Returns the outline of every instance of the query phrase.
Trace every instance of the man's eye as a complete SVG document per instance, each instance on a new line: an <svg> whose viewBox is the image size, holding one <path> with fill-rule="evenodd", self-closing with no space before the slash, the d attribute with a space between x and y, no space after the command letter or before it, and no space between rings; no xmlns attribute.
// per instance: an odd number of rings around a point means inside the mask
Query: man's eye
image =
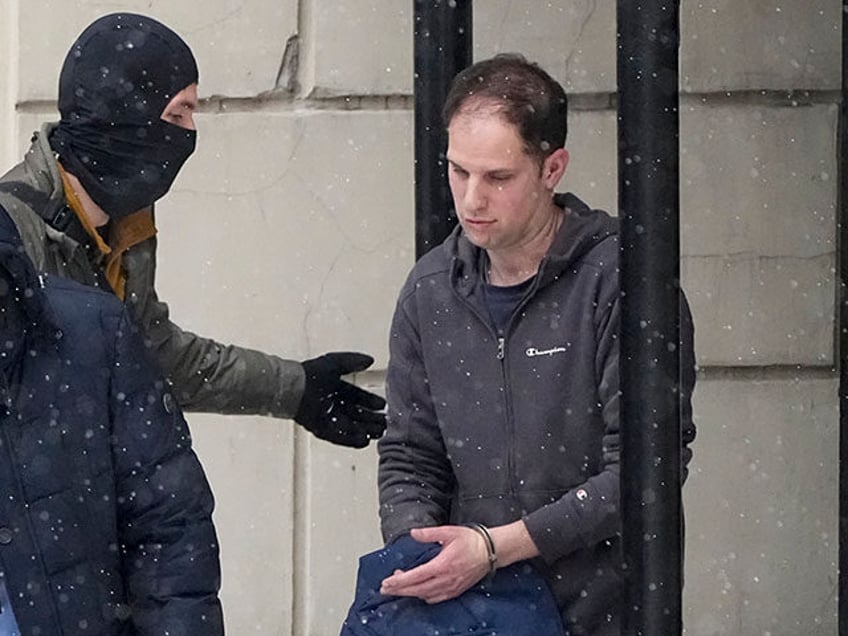
<svg viewBox="0 0 848 636"><path fill-rule="evenodd" d="M493 181L499 182L503 182L508 181L511 177L511 175L494 174L496 175L490 175L490 179Z"/></svg>

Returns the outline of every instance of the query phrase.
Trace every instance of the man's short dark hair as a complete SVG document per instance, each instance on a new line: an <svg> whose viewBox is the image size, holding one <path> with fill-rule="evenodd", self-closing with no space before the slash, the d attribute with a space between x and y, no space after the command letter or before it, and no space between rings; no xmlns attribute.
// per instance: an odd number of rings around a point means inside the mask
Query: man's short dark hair
<svg viewBox="0 0 848 636"><path fill-rule="evenodd" d="M516 126L525 145L526 153L542 161L559 148L564 147L567 131L567 97L562 86L537 64L527 61L521 54L509 53L478 62L460 72L454 79L443 108L443 120L446 128L458 113L491 109L500 114L507 122Z"/></svg>

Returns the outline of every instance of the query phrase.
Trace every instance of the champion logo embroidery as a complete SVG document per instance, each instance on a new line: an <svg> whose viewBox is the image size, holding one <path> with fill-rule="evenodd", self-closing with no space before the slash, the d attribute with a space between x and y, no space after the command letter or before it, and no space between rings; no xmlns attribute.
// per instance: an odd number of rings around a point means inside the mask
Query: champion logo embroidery
<svg viewBox="0 0 848 636"><path fill-rule="evenodd" d="M534 347L529 347L525 352L527 357L552 356L555 354L566 352L568 350L564 347L554 347L549 349L541 350Z"/></svg>

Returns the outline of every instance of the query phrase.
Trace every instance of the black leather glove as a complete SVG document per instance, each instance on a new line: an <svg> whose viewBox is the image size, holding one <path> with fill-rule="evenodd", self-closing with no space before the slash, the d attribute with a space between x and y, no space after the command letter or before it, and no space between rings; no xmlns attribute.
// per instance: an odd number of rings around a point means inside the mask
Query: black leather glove
<svg viewBox="0 0 848 636"><path fill-rule="evenodd" d="M380 438L386 427L385 415L382 411L387 405L383 398L342 380L341 376L367 369L375 360L369 355L351 352L333 352L303 362L306 378L303 396L294 420L319 438L338 445L360 448L367 446L370 440Z"/></svg>

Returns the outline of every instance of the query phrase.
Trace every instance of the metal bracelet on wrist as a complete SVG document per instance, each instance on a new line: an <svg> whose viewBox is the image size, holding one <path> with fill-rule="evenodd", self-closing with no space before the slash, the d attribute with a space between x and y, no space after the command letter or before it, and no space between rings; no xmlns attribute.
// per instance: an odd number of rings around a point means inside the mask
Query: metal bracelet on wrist
<svg viewBox="0 0 848 636"><path fill-rule="evenodd" d="M483 537L487 552L487 560L489 567L489 571L487 577L489 580L493 576L497 568L497 554L496 554L494 542L488 528L484 525L476 522L471 522L464 525L474 530Z"/></svg>

